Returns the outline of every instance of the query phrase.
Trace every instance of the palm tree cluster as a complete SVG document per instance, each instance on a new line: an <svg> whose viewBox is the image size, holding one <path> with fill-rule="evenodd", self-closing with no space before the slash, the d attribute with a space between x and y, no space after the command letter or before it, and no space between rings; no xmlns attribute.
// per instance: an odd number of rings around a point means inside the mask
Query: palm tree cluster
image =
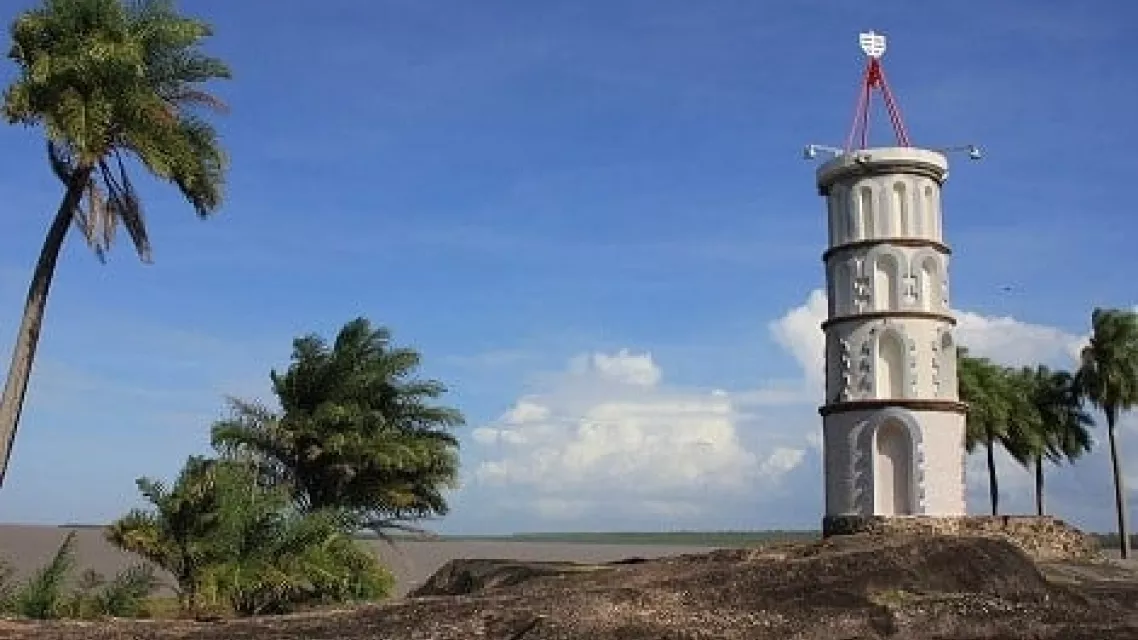
<svg viewBox="0 0 1138 640"><path fill-rule="evenodd" d="M376 556L355 543L341 515L335 509L306 513L291 507L286 491L257 484L253 467L235 461L190 457L177 479L170 487L149 479L139 479L138 486L152 507L134 510L110 525L106 538L120 548L137 554L174 575L181 609L194 616L205 610L227 610L246 615L287 612L301 606L375 599L386 595L393 583L392 577L378 562Z"/></svg>
<svg viewBox="0 0 1138 640"><path fill-rule="evenodd" d="M1138 312L1118 309L1095 309L1092 314L1092 330L1089 344L1083 349L1079 368L1073 373L1043 366L1018 368L1000 366L985 358L971 356L965 348L958 349L958 380L961 400L968 404L966 447L970 453L982 445L986 452L992 515L999 514L999 491L995 460L995 450L1000 446L1018 463L1034 471L1036 510L1039 515L1044 515L1044 463L1073 462L1091 450L1093 443L1090 429L1094 424L1088 406L1098 409L1105 418L1108 429L1121 555L1129 558L1130 543L1127 527L1125 479L1121 469L1121 456L1116 437L1116 428L1120 414L1138 405Z"/></svg>
<svg viewBox="0 0 1138 640"><path fill-rule="evenodd" d="M447 391L440 382L415 377L421 357L414 349L392 346L389 330L360 317L343 326L331 347L315 334L294 340L292 363L284 374L270 373L281 408L277 411L258 403L231 399L232 416L212 426L217 458L191 456L172 486L143 477L136 482L151 508L134 510L112 524L106 536L114 545L140 555L174 575L182 609L191 614L217 607L248 615L285 612L299 607L380 598L388 593L393 581L372 553L355 544L354 534L365 526L383 534L390 529L416 529L413 522L448 511L444 491L454 486L458 471L457 439L449 430L464 421L459 411L431 402Z"/></svg>

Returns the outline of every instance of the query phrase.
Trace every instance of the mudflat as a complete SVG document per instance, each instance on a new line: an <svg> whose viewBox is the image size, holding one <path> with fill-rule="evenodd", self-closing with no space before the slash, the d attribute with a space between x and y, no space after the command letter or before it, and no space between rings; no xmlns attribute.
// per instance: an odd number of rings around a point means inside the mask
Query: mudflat
<svg viewBox="0 0 1138 640"><path fill-rule="evenodd" d="M442 566L453 559L474 558L507 559L525 561L560 561L584 563L601 563L633 557L654 558L705 551L710 548L700 546L609 544L569 544L557 542L523 542L504 540L444 540L412 540L400 541L393 545L377 540L365 540L360 543L372 546L396 577L396 597L401 597L424 582ZM79 571L91 569L110 576L141 560L136 556L119 550L105 541L102 530L94 527L67 528L38 525L0 525L0 555L12 565L18 577L26 576L50 560L69 531L76 531L76 549Z"/></svg>

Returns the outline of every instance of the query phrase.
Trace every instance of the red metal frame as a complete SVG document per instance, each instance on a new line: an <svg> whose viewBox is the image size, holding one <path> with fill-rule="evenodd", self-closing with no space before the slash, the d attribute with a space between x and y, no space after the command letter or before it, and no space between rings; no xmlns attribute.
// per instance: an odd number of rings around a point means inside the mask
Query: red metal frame
<svg viewBox="0 0 1138 640"><path fill-rule="evenodd" d="M884 70L878 57L870 57L863 78L862 85L859 91L852 127L846 145L846 152L854 150L855 141L860 143L859 149L867 148L868 143L869 121L871 96L875 88L881 91L899 146L911 146L900 110L894 99L885 77Z"/></svg>

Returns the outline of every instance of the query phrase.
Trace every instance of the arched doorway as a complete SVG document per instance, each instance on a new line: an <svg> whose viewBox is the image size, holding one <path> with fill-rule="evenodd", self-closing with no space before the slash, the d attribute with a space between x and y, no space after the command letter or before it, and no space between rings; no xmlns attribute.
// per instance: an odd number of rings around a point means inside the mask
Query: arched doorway
<svg viewBox="0 0 1138 640"><path fill-rule="evenodd" d="M884 421L876 430L874 452L874 477L875 515L910 515L914 514L912 488L913 446L906 425L893 417Z"/></svg>

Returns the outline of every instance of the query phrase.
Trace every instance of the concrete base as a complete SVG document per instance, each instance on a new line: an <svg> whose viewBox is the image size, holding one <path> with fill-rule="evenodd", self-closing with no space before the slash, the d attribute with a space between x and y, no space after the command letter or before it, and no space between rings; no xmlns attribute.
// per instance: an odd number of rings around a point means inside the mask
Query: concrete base
<svg viewBox="0 0 1138 640"><path fill-rule="evenodd" d="M858 534L881 535L939 535L997 537L1009 540L1036 561L1071 560L1096 560L1101 558L1099 545L1094 538L1056 518L1049 516L895 516L842 516L828 516L823 519L823 537Z"/></svg>

